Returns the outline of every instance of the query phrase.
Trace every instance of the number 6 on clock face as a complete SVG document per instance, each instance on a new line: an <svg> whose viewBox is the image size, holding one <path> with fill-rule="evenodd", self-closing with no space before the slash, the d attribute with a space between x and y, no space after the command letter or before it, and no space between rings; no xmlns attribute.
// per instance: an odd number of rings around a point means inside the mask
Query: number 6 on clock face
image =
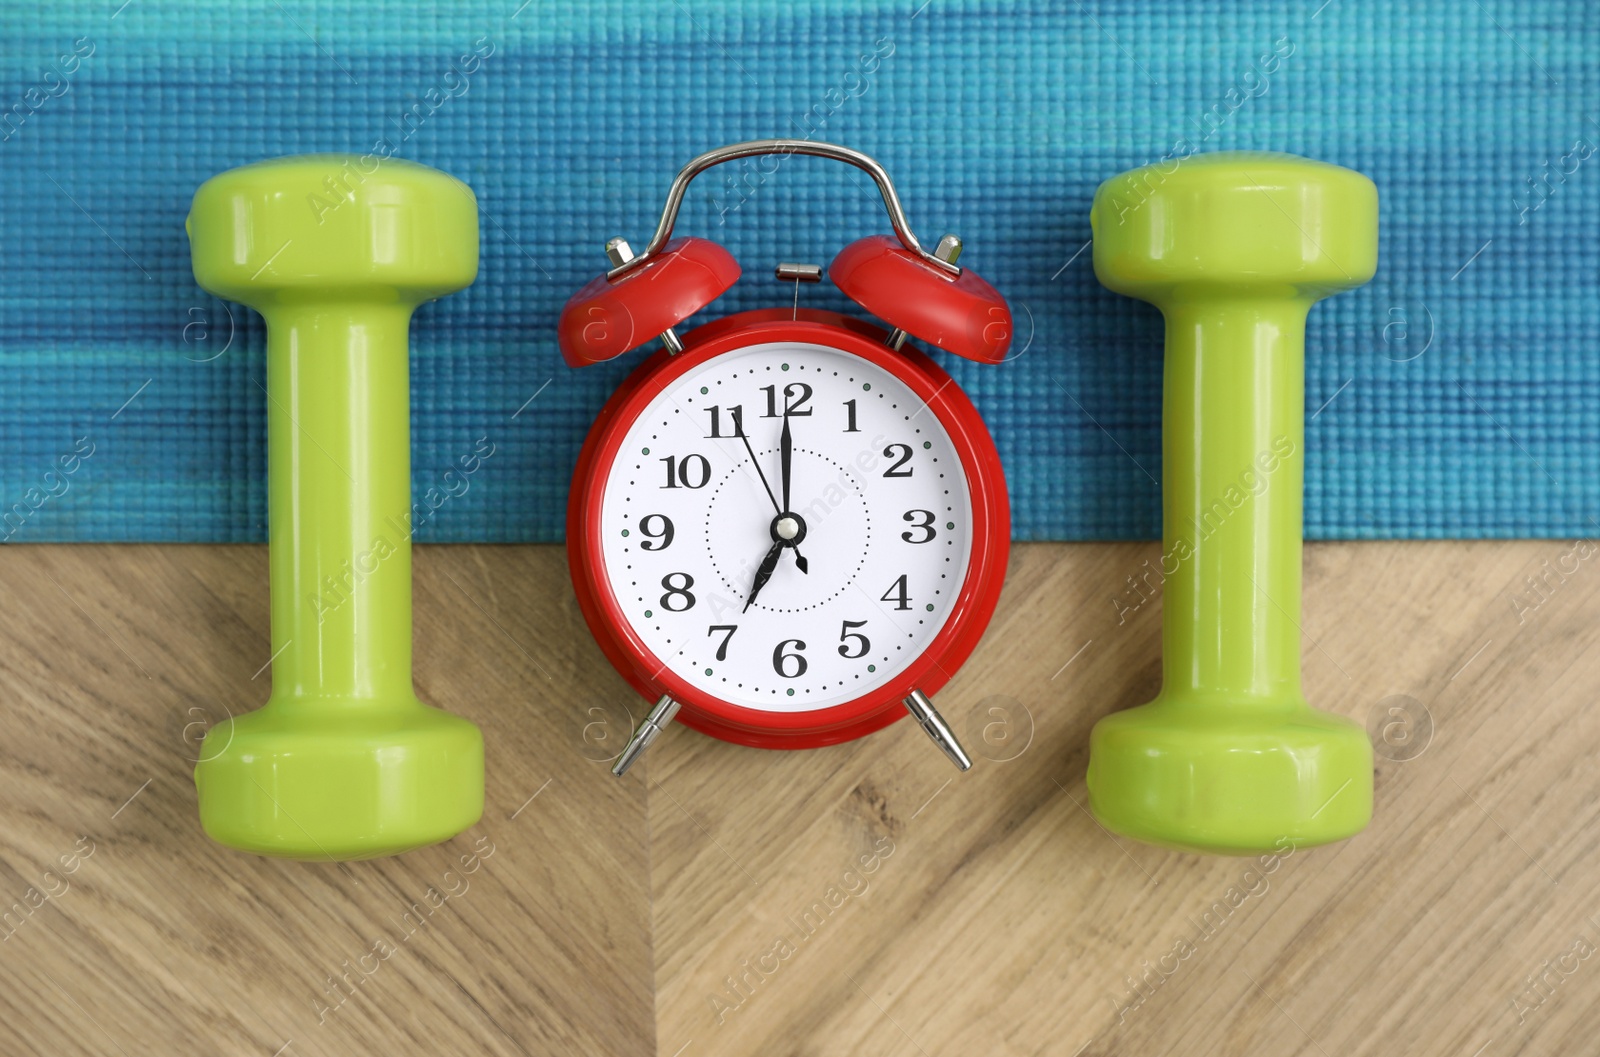
<svg viewBox="0 0 1600 1057"><path fill-rule="evenodd" d="M664 241L683 190L676 184L661 230L638 260L620 239L608 244L615 269L578 292L562 314L562 351L572 363L598 362L659 334L664 348L636 369L602 410L579 456L569 504L569 553L573 582L586 620L612 665L654 706L613 769L619 775L670 718L724 740L770 748L810 748L861 737L911 712L960 767L968 759L928 698L950 679L978 643L996 603L1005 570L1010 528L1004 478L991 438L965 394L934 361L904 344L907 330L972 359L996 361L1010 339L1004 301L977 276L953 266L960 242L947 236L935 256L920 249L907 230L896 247L882 236L859 241L837 257L830 274L846 294L906 329L887 331L848 316L798 307L798 283L821 277L814 266L780 265L797 282L795 307L746 312L705 325L682 339L670 328L730 285L738 270L724 250L700 239ZM686 167L680 182L714 161L779 146L851 161L888 186L875 162L838 147L765 140L712 152ZM903 224L891 189L884 194L899 233Z"/></svg>

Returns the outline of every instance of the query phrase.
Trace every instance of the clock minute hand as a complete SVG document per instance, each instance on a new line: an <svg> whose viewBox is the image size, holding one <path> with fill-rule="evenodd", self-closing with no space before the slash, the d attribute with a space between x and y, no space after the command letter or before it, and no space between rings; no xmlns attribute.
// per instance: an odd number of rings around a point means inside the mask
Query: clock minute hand
<svg viewBox="0 0 1600 1057"><path fill-rule="evenodd" d="M773 544L764 557L756 573L753 584L742 611L746 612L772 576L784 546L783 542L778 541Z"/></svg>
<svg viewBox="0 0 1600 1057"><path fill-rule="evenodd" d="M781 489L783 497L783 504L779 514L791 513L790 500L790 490L792 451L792 440L789 415L786 409L783 419L783 425L780 440L780 451ZM802 574L808 574L808 562L795 545L795 554L796 566Z"/></svg>
<svg viewBox="0 0 1600 1057"><path fill-rule="evenodd" d="M781 486L783 500L781 513L790 511L790 487L792 452L792 441L789 416L786 410L783 420L780 442L780 454Z"/></svg>

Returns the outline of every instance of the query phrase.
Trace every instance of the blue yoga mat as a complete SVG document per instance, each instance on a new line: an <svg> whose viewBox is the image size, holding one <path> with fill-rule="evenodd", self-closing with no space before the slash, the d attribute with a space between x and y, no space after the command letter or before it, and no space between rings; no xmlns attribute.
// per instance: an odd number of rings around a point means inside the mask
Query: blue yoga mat
<svg viewBox="0 0 1600 1057"><path fill-rule="evenodd" d="M424 541L559 540L570 473L587 425L638 356L574 372L558 358L552 325L569 294L603 268L607 236L646 241L675 170L705 148L764 135L806 137L852 145L885 163L920 234L961 233L968 263L1011 299L1021 354L999 367L942 359L986 416L1007 466L1018 539L1152 538L1159 535L1161 320L1154 309L1104 291L1090 268L1088 205L1098 182L1189 142L1197 149L1281 149L1365 171L1382 193L1381 269L1372 284L1316 307L1308 329L1306 531L1310 537L1589 536L1600 500L1600 9L1587 2L1312 0L1290 4L1071 3L1027 6L912 0L878 5L673 1L659 3L172 3L102 1L7 6L0 20L0 510L4 540L259 540L265 538L264 333L258 316L195 287L182 225L194 188L213 173L263 157L320 150L368 152L379 141L468 181L482 202L482 270L475 287L420 310L413 332L414 488L421 493L485 439L495 454L418 531ZM700 319L791 299L770 277L776 260L827 262L847 242L888 225L861 174L822 161L795 159L741 191L717 173L696 182L678 231L719 239L743 262L746 278ZM805 305L848 308L828 285L803 290Z"/></svg>

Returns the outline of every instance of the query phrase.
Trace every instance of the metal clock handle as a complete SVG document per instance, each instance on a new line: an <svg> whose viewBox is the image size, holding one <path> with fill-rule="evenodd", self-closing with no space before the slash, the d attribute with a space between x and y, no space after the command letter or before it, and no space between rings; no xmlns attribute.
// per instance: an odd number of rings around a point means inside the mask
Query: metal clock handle
<svg viewBox="0 0 1600 1057"><path fill-rule="evenodd" d="M804 155L840 161L858 168L870 175L880 191L894 231L902 245L931 266L950 276L959 276L962 270L951 260L944 259L923 248L910 227L891 180L882 166L870 156L842 146L795 139L769 139L736 143L709 151L693 159L680 170L670 188L666 204L654 234L644 250L636 256L615 264L607 276L613 280L640 266L660 253L670 238L689 184L696 175L719 164L747 157L771 155Z"/></svg>

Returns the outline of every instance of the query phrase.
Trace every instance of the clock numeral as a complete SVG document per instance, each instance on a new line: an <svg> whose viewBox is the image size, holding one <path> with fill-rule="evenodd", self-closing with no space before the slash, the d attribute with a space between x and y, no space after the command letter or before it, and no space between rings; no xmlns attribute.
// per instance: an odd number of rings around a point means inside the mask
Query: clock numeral
<svg viewBox="0 0 1600 1057"><path fill-rule="evenodd" d="M714 406L707 409L709 415L711 431L707 439L718 439L737 438L743 436L742 415L742 406L735 406L727 408L732 422L732 434L725 434L721 432L722 421L721 416L722 408Z"/></svg>
<svg viewBox="0 0 1600 1057"><path fill-rule="evenodd" d="M886 478L908 478L913 476L913 469L909 468L901 470L911 459L913 450L908 444L893 444L884 449L883 454L885 458L898 459L881 475Z"/></svg>
<svg viewBox="0 0 1600 1057"><path fill-rule="evenodd" d="M804 406L810 401L813 394L812 386L802 382L787 383L783 388L785 404L782 416L810 416L814 412ZM773 418L780 417L777 407L777 387L773 385L762 387L767 397L767 411L763 417Z"/></svg>
<svg viewBox="0 0 1600 1057"><path fill-rule="evenodd" d="M844 405L847 411L847 425L844 432L861 432L857 426L857 402L855 398L844 402Z"/></svg>
<svg viewBox="0 0 1600 1057"><path fill-rule="evenodd" d="M913 529L918 531L918 535L914 535L912 531L901 532L901 539L913 544L924 544L933 540L937 534L934 525L934 516L931 511L923 510L913 510L905 512L902 519L911 524Z"/></svg>
<svg viewBox="0 0 1600 1057"><path fill-rule="evenodd" d="M848 659L855 659L865 656L871 648L870 640L863 634L850 630L866 626L867 621L854 621L846 620L841 623L840 644L837 648L839 655ZM855 652L851 652L849 643L851 639L859 642L859 649Z"/></svg>
<svg viewBox="0 0 1600 1057"><path fill-rule="evenodd" d="M907 574L902 574L892 583L884 595L880 596L880 601L894 602L896 610L910 610L907 582Z"/></svg>
<svg viewBox="0 0 1600 1057"><path fill-rule="evenodd" d="M729 625L713 625L708 628L708 637L719 632L725 633L723 638L716 651L715 658L718 662L726 661L727 648L731 638L737 629L737 626Z"/></svg>
<svg viewBox="0 0 1600 1057"><path fill-rule="evenodd" d="M671 545L675 534L673 522L667 516L660 514L652 514L644 517L639 524L639 530L642 536L648 538L640 542L640 548L645 551L662 551ZM652 524L660 526L653 531ZM652 545L652 540L658 541Z"/></svg>
<svg viewBox="0 0 1600 1057"><path fill-rule="evenodd" d="M690 590L694 584L694 578L686 572L676 572L668 574L662 578L661 585L665 591L660 600L661 607L669 612L680 613L695 607L696 598ZM673 605L673 599L683 600L681 605ZM674 584L674 579L679 579L682 583Z"/></svg>
<svg viewBox="0 0 1600 1057"><path fill-rule="evenodd" d="M691 454L680 461L675 457L671 456L660 459L666 466L666 482L662 487L667 488L686 487L692 489L705 487L711 475L711 469L708 461L703 455Z"/></svg>
<svg viewBox="0 0 1600 1057"><path fill-rule="evenodd" d="M808 666L806 659L800 652L806 648L806 642L796 639L787 639L782 641L775 647L772 657L774 672L783 678L795 679L804 675ZM790 653L784 651L792 644L796 652ZM794 662L792 671L788 670L791 666L787 662Z"/></svg>

